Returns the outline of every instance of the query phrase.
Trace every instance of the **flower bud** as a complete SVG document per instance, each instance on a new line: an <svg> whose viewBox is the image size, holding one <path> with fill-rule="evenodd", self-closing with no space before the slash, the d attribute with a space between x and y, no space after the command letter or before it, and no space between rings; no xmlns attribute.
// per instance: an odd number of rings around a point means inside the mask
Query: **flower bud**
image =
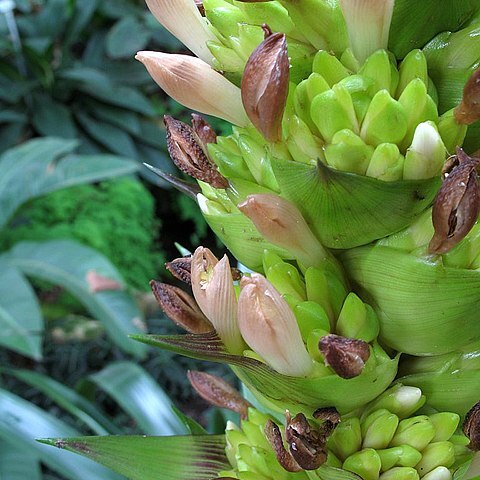
<svg viewBox="0 0 480 480"><path fill-rule="evenodd" d="M451 109L441 115L437 125L439 133L444 143L448 153L452 154L456 151L456 147L462 145L465 139L468 127L457 122L454 115L454 109Z"/></svg>
<svg viewBox="0 0 480 480"><path fill-rule="evenodd" d="M320 74L327 84L326 85L331 87L350 75L350 73L338 59L336 56L324 50L320 50L315 56L313 63L312 69L314 73Z"/></svg>
<svg viewBox="0 0 480 480"><path fill-rule="evenodd" d="M198 371L188 371L187 376L192 386L200 396L212 405L231 410L239 414L244 420L248 414L249 402L242 397L239 392L222 379L213 375Z"/></svg>
<svg viewBox="0 0 480 480"><path fill-rule="evenodd" d="M422 455L419 451L408 445L403 445L381 450L377 450L377 453L380 457L382 465L381 470L383 471L387 471L396 466L403 467L415 467L421 459Z"/></svg>
<svg viewBox="0 0 480 480"><path fill-rule="evenodd" d="M198 247L192 257L191 272L192 289L196 300L202 311L211 322L229 352L238 354L244 350L244 343L237 322L237 303L229 261L226 255L219 261L207 248Z"/></svg>
<svg viewBox="0 0 480 480"><path fill-rule="evenodd" d="M327 442L328 448L332 450L340 460L344 461L348 457L361 449L362 442L362 438L360 422L356 416L351 418L345 419L340 422L333 433L329 438Z"/></svg>
<svg viewBox="0 0 480 480"><path fill-rule="evenodd" d="M343 469L357 474L364 480L378 480L381 467L381 462L380 458L374 449L368 448L355 453L346 459L343 465Z"/></svg>
<svg viewBox="0 0 480 480"><path fill-rule="evenodd" d="M434 426L435 430L435 437L431 440L434 442L445 441L449 440L456 430L460 421L460 417L458 414L449 412L440 412L429 416L430 420Z"/></svg>
<svg viewBox="0 0 480 480"><path fill-rule="evenodd" d="M480 163L480 159L470 157L464 153L462 149L458 148L456 156L451 163L453 167L447 175L435 200L432 212L432 217L435 233L429 245L429 252L439 254L447 252L466 236L477 220L480 210L480 191L477 178L476 168Z"/></svg>
<svg viewBox="0 0 480 480"><path fill-rule="evenodd" d="M379 480L419 480L419 475L415 469L410 467L395 467L391 469L380 475Z"/></svg>
<svg viewBox="0 0 480 480"><path fill-rule="evenodd" d="M463 424L463 431L470 440L469 446L472 450L476 451L480 451L480 401L467 413L465 420Z"/></svg>
<svg viewBox="0 0 480 480"><path fill-rule="evenodd" d="M468 125L470 125L480 119L480 66L472 74L464 87L462 101L460 105L455 110L455 117L458 123Z"/></svg>
<svg viewBox="0 0 480 480"><path fill-rule="evenodd" d="M170 156L177 167L184 172L200 181L206 182L216 188L223 189L228 187L228 180L218 172L215 164L210 161L201 145L201 142L192 128L186 124L171 117L166 115L164 118L167 134L167 148Z"/></svg>
<svg viewBox="0 0 480 480"><path fill-rule="evenodd" d="M371 90L372 95L381 90L385 89L393 96L395 93L398 81L398 71L393 66L387 51L382 49L371 54L366 60L359 72L360 75L367 77L373 80L373 84Z"/></svg>
<svg viewBox="0 0 480 480"><path fill-rule="evenodd" d="M282 119L287 100L289 77L289 64L285 34L277 33L268 36L251 55L245 67L242 79L241 92L243 104L250 120L268 141L273 142L280 140Z"/></svg>
<svg viewBox="0 0 480 480"><path fill-rule="evenodd" d="M418 464L415 467L419 474L422 476L428 473L439 466L443 466L448 467L452 466L455 461L455 454L454 447L450 442L445 441L441 442L437 442L427 445L422 452L422 458Z"/></svg>
<svg viewBox="0 0 480 480"><path fill-rule="evenodd" d="M427 61L423 51L416 49L409 52L402 61L399 68L399 83L397 89L396 96L399 97L408 85L415 79L420 79L426 87L429 81L428 74Z"/></svg>
<svg viewBox="0 0 480 480"><path fill-rule="evenodd" d="M422 415L405 419L400 422L394 437L391 442L391 446L409 445L421 452L431 441L435 435L435 430L433 425L427 416Z"/></svg>
<svg viewBox="0 0 480 480"><path fill-rule="evenodd" d="M278 292L262 275L254 273L251 277L243 277L241 283L241 290L238 302L238 323L243 337L252 350L261 356L274 370L285 375L302 377L308 376L312 369L313 364L303 343L299 329L294 315L287 303Z"/></svg>
<svg viewBox="0 0 480 480"><path fill-rule="evenodd" d="M422 480L451 480L452 478L452 474L449 469L443 466L439 466L428 473L422 477Z"/></svg>
<svg viewBox="0 0 480 480"><path fill-rule="evenodd" d="M154 80L166 93L180 103L187 107L205 114L218 117L240 126L246 126L249 122L242 104L240 89L231 83L202 60L190 56L147 51L142 51L137 53L135 58L143 63Z"/></svg>
<svg viewBox="0 0 480 480"><path fill-rule="evenodd" d="M215 36L210 30L201 15L196 4L191 0L146 0L147 6L159 22L197 56L207 63L212 64L212 55L208 49L207 42L217 40Z"/></svg>
<svg viewBox="0 0 480 480"><path fill-rule="evenodd" d="M387 447L392 439L398 426L399 420L397 416L384 409L382 409L371 413L362 423L363 448L383 449Z"/></svg>
<svg viewBox="0 0 480 480"><path fill-rule="evenodd" d="M370 355L370 349L369 344L361 340L352 339L331 334L322 338L319 343L319 348L324 357L326 365L331 367L335 372L339 376L346 379L353 378L361 374Z"/></svg>
<svg viewBox="0 0 480 480"><path fill-rule="evenodd" d="M210 322L201 311L193 298L185 292L179 288L152 280L150 284L153 293L158 303L167 316L172 320L190 333L202 333L211 332L214 328Z"/></svg>

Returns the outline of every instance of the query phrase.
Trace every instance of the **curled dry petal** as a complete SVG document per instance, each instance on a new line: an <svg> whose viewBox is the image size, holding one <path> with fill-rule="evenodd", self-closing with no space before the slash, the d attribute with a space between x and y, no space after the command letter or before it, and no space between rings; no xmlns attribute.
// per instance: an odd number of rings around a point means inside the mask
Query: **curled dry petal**
<svg viewBox="0 0 480 480"><path fill-rule="evenodd" d="M428 248L430 253L439 254L447 252L462 240L468 233L474 225L480 212L480 193L476 169L480 162L480 158L472 158L465 154L462 149L457 148L456 159L449 159L449 171L444 172L445 179L435 199L432 211L432 219L435 232Z"/></svg>
<svg viewBox="0 0 480 480"><path fill-rule="evenodd" d="M480 66L472 74L464 87L462 100L459 106L454 111L455 118L458 123L468 125L472 124L480 119Z"/></svg>
<svg viewBox="0 0 480 480"><path fill-rule="evenodd" d="M192 386L201 397L214 406L231 410L239 414L242 419L246 419L248 415L248 409L251 405L248 401L244 399L238 391L222 379L216 376L202 372L196 371L190 371L186 374Z"/></svg>
<svg viewBox="0 0 480 480"><path fill-rule="evenodd" d="M315 470L321 466L327 459L326 442L325 436L318 430L311 427L306 418L302 413L297 414L292 420L288 411L286 417L286 440L290 448L290 452L293 457L301 468L305 470Z"/></svg>
<svg viewBox="0 0 480 480"><path fill-rule="evenodd" d="M325 364L329 366L341 377L346 379L353 378L361 374L366 363L370 356L370 349L368 343L361 340L348 338L330 334L321 338L319 344L319 348L325 359Z"/></svg>
<svg viewBox="0 0 480 480"><path fill-rule="evenodd" d="M187 107L205 114L221 118L239 126L247 126L249 121L242 103L240 89L214 70L206 63L198 58L190 56L147 51L137 52L136 59L143 63L154 80L166 93L180 103Z"/></svg>
<svg viewBox="0 0 480 480"><path fill-rule="evenodd" d="M197 56L207 63L211 64L213 60L213 56L207 46L207 42L218 40L210 30L206 22L202 17L198 7L194 1L190 0L146 0L147 6L159 22Z"/></svg>
<svg viewBox="0 0 480 480"><path fill-rule="evenodd" d="M238 324L243 337L252 350L259 354L272 368L281 374L300 377L306 376L311 372L313 364L303 342L296 319L287 302L267 279L259 274L254 273L249 277L243 277L241 283L241 290L238 302Z"/></svg>
<svg viewBox="0 0 480 480"><path fill-rule="evenodd" d="M204 315L199 308L194 299L180 288L152 280L150 284L153 293L159 305L168 317L187 331L191 333L205 333L213 331L213 326Z"/></svg>
<svg viewBox="0 0 480 480"><path fill-rule="evenodd" d="M265 435L271 446L279 463L286 471L293 472L298 472L302 470L296 461L292 456L291 453L286 450L283 444L282 436L279 428L273 421L269 420L266 423L264 430Z"/></svg>
<svg viewBox="0 0 480 480"><path fill-rule="evenodd" d="M216 188L224 189L228 187L228 181L218 172L216 167L208 158L193 128L186 124L171 117L166 115L164 118L167 134L167 148L171 158L178 168L196 179L207 183Z"/></svg>
<svg viewBox="0 0 480 480"><path fill-rule="evenodd" d="M335 407L327 407L323 408L319 408L313 413L313 417L318 420L323 421L320 428L323 435L328 436L332 433L341 420L340 415L338 411Z"/></svg>
<svg viewBox="0 0 480 480"><path fill-rule="evenodd" d="M469 447L475 451L480 451L480 401L472 407L472 408L467 414L464 421L463 426L463 431L466 436L470 439L470 443Z"/></svg>
<svg viewBox="0 0 480 480"><path fill-rule="evenodd" d="M282 117L285 109L288 92L289 74L289 62L285 34L277 33L269 36L260 44L252 54L247 62L242 79L241 87L242 101L248 116L251 121L267 140L274 142L281 138Z"/></svg>
<svg viewBox="0 0 480 480"><path fill-rule="evenodd" d="M216 143L217 139L216 133L209 123L200 115L194 113L192 116L192 126L197 136L200 140L205 150L207 144L212 143Z"/></svg>

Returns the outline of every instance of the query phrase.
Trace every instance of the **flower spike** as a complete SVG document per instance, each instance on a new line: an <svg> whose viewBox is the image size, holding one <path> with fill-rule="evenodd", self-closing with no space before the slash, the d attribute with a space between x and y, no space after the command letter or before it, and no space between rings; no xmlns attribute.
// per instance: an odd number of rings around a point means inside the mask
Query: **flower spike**
<svg viewBox="0 0 480 480"><path fill-rule="evenodd" d="M142 51L137 53L135 58L143 63L154 80L166 93L180 103L187 107L205 114L221 118L239 126L247 126L249 121L242 104L240 89L234 85L200 59L185 55L169 54L150 51Z"/></svg>
<svg viewBox="0 0 480 480"><path fill-rule="evenodd" d="M207 42L212 41L218 41L214 34L211 32L201 14L194 0L145 0L149 9L159 22L197 56L209 64L212 64L213 57L207 46Z"/></svg>

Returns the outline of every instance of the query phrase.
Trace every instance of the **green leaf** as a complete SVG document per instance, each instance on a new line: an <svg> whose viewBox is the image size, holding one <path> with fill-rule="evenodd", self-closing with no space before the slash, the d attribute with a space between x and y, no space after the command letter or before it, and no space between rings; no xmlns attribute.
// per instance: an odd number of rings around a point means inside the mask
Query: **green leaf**
<svg viewBox="0 0 480 480"><path fill-rule="evenodd" d="M14 350L37 360L41 359L41 352L44 326L40 309L34 291L19 269L9 264L4 255L0 257L1 280L0 285L0 344L10 349Z"/></svg>
<svg viewBox="0 0 480 480"><path fill-rule="evenodd" d="M93 459L132 480L210 480L217 477L220 471L231 468L225 456L225 439L224 435L210 436L151 437L139 436L86 437L63 439L50 439L42 440L43 443L65 449Z"/></svg>
<svg viewBox="0 0 480 480"><path fill-rule="evenodd" d="M88 105L90 110L96 118L112 124L120 128L133 135L141 135L140 121L137 113L121 108L109 106L97 101L91 101Z"/></svg>
<svg viewBox="0 0 480 480"><path fill-rule="evenodd" d="M422 47L437 34L444 31L453 31L457 30L478 11L478 2L474 0L441 0L424 0L420 2L416 0L396 0L389 37L389 49L394 52L397 58L402 58L411 50Z"/></svg>
<svg viewBox="0 0 480 480"><path fill-rule="evenodd" d="M93 272L123 285L123 280L114 266L102 255L96 251L77 242L69 240L53 240L45 242L21 242L14 246L8 253L8 259L10 263L20 269L24 274L45 280L65 288L81 302L94 317L102 321L107 333L114 342L125 351L140 358L146 354L146 348L141 348L126 337L129 333L142 331L139 326L143 324L142 314L138 309L133 298L123 290L109 290L93 292L87 280L87 273Z"/></svg>
<svg viewBox="0 0 480 480"><path fill-rule="evenodd" d="M39 459L37 455L31 454L23 451L4 441L0 443L0 479L13 480L24 480L28 478L30 480L42 480L42 476L41 472Z"/></svg>
<svg viewBox="0 0 480 480"><path fill-rule="evenodd" d="M109 365L98 373L92 375L88 378L115 399L124 410L133 418L144 433L154 435L172 435L189 433L184 425L173 413L171 400L148 373L133 362L118 362Z"/></svg>
<svg viewBox="0 0 480 480"><path fill-rule="evenodd" d="M32 96L33 102L33 109L32 122L37 132L44 136L56 136L64 138L76 138L76 128L70 110L64 105L53 100L49 95L43 94L37 94Z"/></svg>
<svg viewBox="0 0 480 480"><path fill-rule="evenodd" d="M181 421L188 431L189 434L194 435L202 435L207 434L207 431L197 422L193 419L184 414L176 407L172 405L172 410L180 421Z"/></svg>
<svg viewBox="0 0 480 480"><path fill-rule="evenodd" d="M38 456L50 468L56 471L70 480L121 480L119 476L92 461L64 452L57 451L35 441L38 437L79 436L78 431L32 404L13 394L4 390L0 389L0 438L9 442L19 451L28 455Z"/></svg>
<svg viewBox="0 0 480 480"><path fill-rule="evenodd" d="M372 178L335 170L320 163L315 166L277 159L272 166L283 195L297 206L321 242L329 248L343 249L366 244L407 227L417 215L421 213L432 203L441 183L439 177L427 180L386 182Z"/></svg>
<svg viewBox="0 0 480 480"><path fill-rule="evenodd" d="M0 158L0 170L3 174L0 178L0 228L4 226L17 209L25 202L42 195L69 186L98 181L108 178L133 173L138 167L134 162L121 158L108 155L95 155L89 156L67 155L75 149L77 145L76 141L51 138L43 138L29 141L4 153Z"/></svg>
<svg viewBox="0 0 480 480"><path fill-rule="evenodd" d="M66 31L67 34L64 42L68 45L77 40L81 32L88 24L91 20L99 3L99 0L75 0L74 5L74 11Z"/></svg>
<svg viewBox="0 0 480 480"><path fill-rule="evenodd" d="M334 405L342 414L351 411L369 402L385 390L394 378L397 372L398 356L393 359L388 358L384 352L382 359L372 354L361 375L351 379L344 379L332 374L319 377L306 378L286 376L278 373L265 364L251 358L228 353L217 334L215 332L204 334L190 334L169 336L147 335L131 335L134 339L153 346L178 353L192 358L229 364L239 378L259 400L273 410L284 413L285 409L297 411L301 408L311 412L318 408Z"/></svg>
<svg viewBox="0 0 480 480"><path fill-rule="evenodd" d="M116 434L120 433L120 430L100 412L97 406L87 400L77 392L47 376L34 371L14 369L0 369L1 372L15 377L40 391L51 399L69 413L81 421L91 429L96 434L103 435L115 433Z"/></svg>
<svg viewBox="0 0 480 480"><path fill-rule="evenodd" d="M107 35L106 42L106 51L109 56L114 59L133 57L137 51L144 49L148 43L151 35L143 23L133 16L128 16L123 18L112 27Z"/></svg>

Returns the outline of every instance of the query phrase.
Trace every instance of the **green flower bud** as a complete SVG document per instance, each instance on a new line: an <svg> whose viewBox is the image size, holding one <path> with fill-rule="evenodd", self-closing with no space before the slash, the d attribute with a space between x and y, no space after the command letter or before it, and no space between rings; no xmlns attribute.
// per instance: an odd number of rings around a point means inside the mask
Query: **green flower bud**
<svg viewBox="0 0 480 480"><path fill-rule="evenodd" d="M331 89L329 85L323 76L318 73L314 72L305 81L307 95L310 102L318 95L327 91Z"/></svg>
<svg viewBox="0 0 480 480"><path fill-rule="evenodd" d="M415 467L422 458L422 454L414 448L408 445L402 445L400 446L381 450L377 450L377 453L380 457L382 465L381 469L383 472L397 466L402 467Z"/></svg>
<svg viewBox="0 0 480 480"><path fill-rule="evenodd" d="M404 158L395 144L389 143L383 143L378 145L371 158L366 173L367 176L374 177L380 180L387 181L394 181L401 180L403 176L404 162Z"/></svg>
<svg viewBox="0 0 480 480"><path fill-rule="evenodd" d="M336 333L345 337L363 340L369 343L373 341L378 336L379 330L379 325L377 317L375 313L371 307L363 302L356 294L350 293L346 298L336 324Z"/></svg>
<svg viewBox="0 0 480 480"><path fill-rule="evenodd" d="M428 473L422 477L422 480L450 480L452 479L452 475L449 469L443 466L439 466Z"/></svg>
<svg viewBox="0 0 480 480"><path fill-rule="evenodd" d="M319 328L310 331L307 337L306 346L307 346L307 350L312 359L326 367L321 369L317 372L327 373L327 371L330 375L333 371L324 365L324 358L319 348L319 343L321 339L330 333L330 331Z"/></svg>
<svg viewBox="0 0 480 480"><path fill-rule="evenodd" d="M392 69L392 64L388 53L384 50L378 50L368 57L358 73L373 80L373 87L369 92L372 97L379 91L385 89L393 96L396 90L398 82L398 73L395 67ZM395 73L392 72L394 69Z"/></svg>
<svg viewBox="0 0 480 480"><path fill-rule="evenodd" d="M264 31L260 26L247 24L245 23L241 23L237 25L238 31L238 43L234 44L233 47L244 60L243 67L245 66L245 63L248 59L257 46L263 41L264 37Z"/></svg>
<svg viewBox="0 0 480 480"><path fill-rule="evenodd" d="M427 416L422 415L402 420L399 424L397 430L391 442L391 446L409 445L418 450L421 451L431 442L435 435L435 430L433 425Z"/></svg>
<svg viewBox="0 0 480 480"><path fill-rule="evenodd" d="M434 442L445 441L449 440L456 430L459 424L460 420L460 416L455 413L445 412L441 412L429 416L430 420L434 426L435 430L435 435L432 441Z"/></svg>
<svg viewBox="0 0 480 480"><path fill-rule="evenodd" d="M407 86L415 79L421 80L427 88L429 82L427 64L425 56L421 50L416 49L409 52L402 61L400 65L399 72L400 76L396 94L397 98L401 95Z"/></svg>
<svg viewBox="0 0 480 480"><path fill-rule="evenodd" d="M437 467L440 466L450 467L455 462L455 453L453 445L449 442L438 442L432 443L425 447L424 451L422 453L422 459L415 467L419 474L422 476L428 473Z"/></svg>
<svg viewBox="0 0 480 480"><path fill-rule="evenodd" d="M249 181L254 182L254 179L239 150L237 154L225 148L223 144L227 140L231 140L231 143L235 143L232 139L219 137L218 144L209 143L207 147L209 154L217 166L220 173L226 177L231 178L229 177L240 178ZM222 139L224 142L220 143Z"/></svg>
<svg viewBox="0 0 480 480"><path fill-rule="evenodd" d="M395 467L379 476L380 480L419 480L419 476L418 472L414 469L410 467Z"/></svg>
<svg viewBox="0 0 480 480"><path fill-rule="evenodd" d="M455 109L451 109L441 115L437 125L440 136L441 136L448 153L454 154L457 146L461 146L464 142L468 127L467 125L459 124L456 120L454 114Z"/></svg>
<svg viewBox="0 0 480 480"><path fill-rule="evenodd" d="M215 29L216 29L225 37L236 36L238 31L237 28L237 24L245 23L246 19L240 9L225 1L215 0L204 0L203 3L204 8L209 20Z"/></svg>
<svg viewBox="0 0 480 480"><path fill-rule="evenodd" d="M329 332L330 328L330 324L328 316L324 309L317 303L309 301L298 303L293 310L299 326L302 337L305 341L307 339L310 332L315 329L320 329Z"/></svg>
<svg viewBox="0 0 480 480"><path fill-rule="evenodd" d="M299 301L306 301L306 296L305 285L297 269L292 265L282 261L283 262L273 265L265 270L265 275L268 280L282 295L289 294Z"/></svg>
<svg viewBox="0 0 480 480"><path fill-rule="evenodd" d="M362 423L362 429L363 441L362 445L364 448L383 449L389 445L395 433L399 423L399 420L397 416L384 409L373 411Z"/></svg>
<svg viewBox="0 0 480 480"><path fill-rule="evenodd" d="M308 80L303 80L305 81L300 82L296 87L291 85L291 89L295 88L292 96L293 98L293 104L295 112L306 124L314 135L318 136L319 134L318 128L312 119L311 112L311 100L309 97L307 88Z"/></svg>
<svg viewBox="0 0 480 480"><path fill-rule="evenodd" d="M361 476L363 480L378 480L381 467L381 462L380 458L375 450L368 448L355 453L347 458L343 465L343 469L353 472Z"/></svg>
<svg viewBox="0 0 480 480"><path fill-rule="evenodd" d="M223 45L217 42L209 41L207 45L210 51L214 57L216 61L215 67L223 71L228 72L237 72L243 70L245 65L245 61L234 51L230 48Z"/></svg>
<svg viewBox="0 0 480 480"><path fill-rule="evenodd" d="M315 164L319 161L324 161L323 141L320 138L313 135L311 131L305 122L301 118L296 115L292 115L288 124L288 137L286 142L289 151L295 161L310 164Z"/></svg>
<svg viewBox="0 0 480 480"><path fill-rule="evenodd" d="M356 416L342 421L336 428L331 436L327 439L327 447L334 452L337 457L341 460L344 461L356 452L361 449L362 441L362 436L360 422Z"/></svg>
<svg viewBox="0 0 480 480"><path fill-rule="evenodd" d="M329 85L331 87L350 75L350 73L338 59L333 55L324 50L320 50L315 56L312 68L314 72L322 75Z"/></svg>
<svg viewBox="0 0 480 480"><path fill-rule="evenodd" d="M373 97L363 122L360 135L367 143L376 146L382 143L400 143L407 132L407 118L403 106L391 97L387 90L381 90Z"/></svg>

